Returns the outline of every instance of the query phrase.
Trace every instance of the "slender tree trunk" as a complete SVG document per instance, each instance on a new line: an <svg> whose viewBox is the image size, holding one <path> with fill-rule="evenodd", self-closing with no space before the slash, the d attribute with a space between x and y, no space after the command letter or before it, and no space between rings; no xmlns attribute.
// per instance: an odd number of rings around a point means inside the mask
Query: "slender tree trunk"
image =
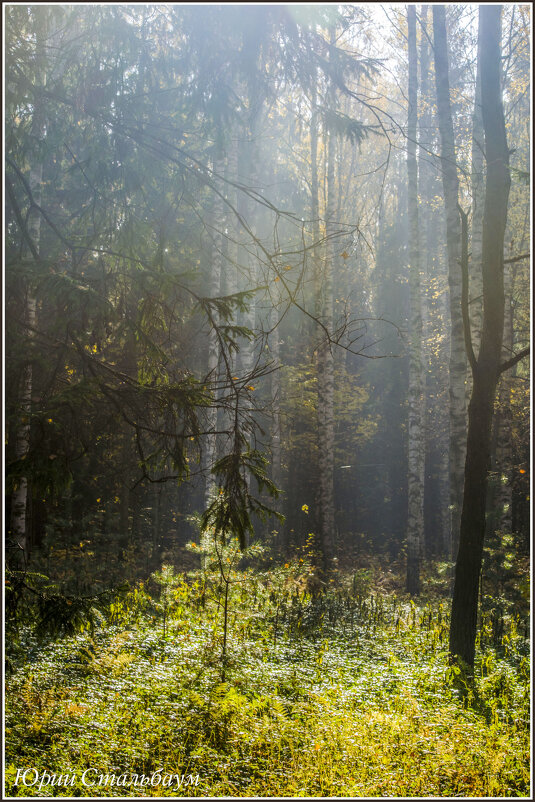
<svg viewBox="0 0 535 802"><path fill-rule="evenodd" d="M511 380L512 370L502 376L499 388L499 401L495 424L496 436L495 468L497 476L496 506L499 512L496 528L503 533L512 533L512 468L513 464L512 441L513 418L511 404ZM504 362L510 358L513 348L513 316L511 290L511 265L504 265L504 296L505 300L504 315L504 328L502 358Z"/></svg>
<svg viewBox="0 0 535 802"><path fill-rule="evenodd" d="M258 261L256 239L258 235L258 212L257 203L249 197L245 197L243 204L243 215L252 235L246 234L247 244L243 251L247 274L243 279L242 290L250 290L258 287ZM257 142L257 124L260 113L259 109L250 115L247 140L244 144L245 154L245 174L244 179L250 189L258 193L258 164L259 158ZM244 341L240 351L240 359L241 371L243 378L252 374L255 361L255 338ZM247 309L242 318L243 326L253 333L256 329L257 302L255 295L247 301ZM244 403L244 409L250 408L250 404ZM251 479L248 475L247 482Z"/></svg>
<svg viewBox="0 0 535 802"><path fill-rule="evenodd" d="M418 170L416 156L417 116L417 95L418 91L416 35L416 12L414 4L407 7L409 75L408 80L408 129L407 152L409 240L410 268L409 274L410 292L409 375L408 409L408 510L407 533L407 568L406 585L408 593L416 596L420 590L420 561L423 539L424 465L424 430L422 340L422 330L418 212Z"/></svg>
<svg viewBox="0 0 535 802"><path fill-rule="evenodd" d="M119 531L117 541L117 556L120 561L133 538L133 531L130 527L130 519L132 504L135 500L130 490L136 469L138 455L134 447L132 426L124 421L119 424L122 442L120 448L121 453L119 475L119 486L118 491L120 500L119 511ZM130 331L127 335L119 367L129 376L135 376L137 372L137 364L136 343L134 332ZM124 318L126 323L133 312L125 296L124 305Z"/></svg>
<svg viewBox="0 0 535 802"><path fill-rule="evenodd" d="M271 413L272 417L271 430L271 452L272 456L271 475L272 480L278 488L282 488L281 436L281 424L280 403L281 397L280 374L280 334L278 326L279 322L279 311L276 304L271 308L270 319L270 350L275 369L271 374ZM272 505L276 511L280 511L281 506L280 497L273 500Z"/></svg>
<svg viewBox="0 0 535 802"><path fill-rule="evenodd" d="M130 439L131 434L130 427L127 425L123 427L123 442L121 450L121 477L120 482L119 529L117 541L117 558L121 560L128 546L130 539L130 527L129 523L130 515L130 475L131 465L136 463L132 459L132 451Z"/></svg>
<svg viewBox="0 0 535 802"><path fill-rule="evenodd" d="M335 135L333 131L326 132L327 142L326 154L327 162L326 210L325 219L325 257L323 269L321 296L321 321L324 327L318 349L318 440L319 484L319 540L325 574L329 574L333 567L333 559L335 555L334 528L334 361L332 348L328 335L332 330L333 318L333 273L334 251L333 239L336 226L334 218L336 203L335 168ZM335 100L335 89L332 85L329 91L329 105L334 108Z"/></svg>
<svg viewBox="0 0 535 802"><path fill-rule="evenodd" d="M501 368L504 315L503 252L510 182L509 159L501 90L501 6L482 5L479 9L479 29L481 68L482 104L487 172L484 212L482 257L484 314L480 349L477 359L472 355L473 387L469 410L468 434L464 493L451 619L449 648L452 657L461 659L470 666L474 664L478 603L478 592L483 552L488 472L490 464L491 433L496 387Z"/></svg>
<svg viewBox="0 0 535 802"><path fill-rule="evenodd" d="M431 124L430 61L430 53L428 35L428 5L422 5L420 17L421 33L420 56L420 112L418 116L418 131L419 135L418 152L418 183L420 200L419 211L420 272L421 284L423 385L424 399L424 450L427 450L427 371L430 361L429 341L430 337L429 314L429 285L432 266L432 249L430 235L430 203L432 195L431 186L432 181L430 160L431 142Z"/></svg>
<svg viewBox="0 0 535 802"><path fill-rule="evenodd" d="M19 395L19 405L20 415L18 425L15 431L15 458L21 463L28 458L30 447L33 379L33 358L32 351L37 319L36 310L37 306L34 288L28 280L25 289L25 299L24 322L28 356L22 372ZM37 72L35 81L36 89L31 127L32 138L36 145L33 153L29 154L30 164L29 185L36 205L41 205L43 174L43 157L42 150L46 132L46 122L44 100L39 90L46 85L45 56L44 50L46 46L48 18L46 12L42 17L42 27L36 31ZM16 484L12 495L10 529L15 549L13 564L19 568L25 567L29 556L29 544L27 535L29 499L28 475L23 471ZM28 236L33 244L35 253L39 256L40 242L41 214L35 206L31 206L28 212L26 224ZM34 256L25 242L23 254L24 260L33 260Z"/></svg>
<svg viewBox="0 0 535 802"><path fill-rule="evenodd" d="M321 268L319 254L320 227L319 220L319 191L318 168L318 121L316 76L315 74L311 96L310 152L311 176L311 205L312 227L313 247L312 251L313 263L314 291L315 306L314 313L317 318L321 313Z"/></svg>
<svg viewBox="0 0 535 802"><path fill-rule="evenodd" d="M458 543L463 490L463 475L466 450L466 359L461 309L460 243L461 237L458 204L458 180L450 99L447 41L444 6L434 5L433 12L434 48L438 119L441 143L441 160L443 188L446 212L446 222L451 329L449 383L450 411L450 448L449 458L451 527L450 532L451 552L453 557Z"/></svg>
<svg viewBox="0 0 535 802"><path fill-rule="evenodd" d="M238 126L234 124L228 146L225 175L227 180L226 194L229 205L226 213L227 221L226 225L227 239L223 272L221 279L221 292L226 295L235 295L238 291L238 259L240 231L238 220L236 216L238 209L238 191L235 185L239 180L239 135ZM228 395L228 407L221 409L219 414L220 430L227 433L219 441L219 456L229 452L233 448L234 406L237 399L229 388ZM227 350L225 363L221 362L228 372L227 376L220 376L230 385L238 370L235 351ZM233 316L228 322L233 325L238 325L238 309L234 307Z"/></svg>
<svg viewBox="0 0 535 802"><path fill-rule="evenodd" d="M420 15L421 34L420 57L420 88L421 108L418 120L419 128L419 159L418 163L420 204L419 209L420 253L420 269L422 280L422 316L424 383L424 420L425 472L424 497L425 501L424 534L432 516L433 542L422 543L428 549L432 547L444 556L451 559L450 537L448 412L435 402L435 409L431 407L430 398L435 398L441 378L437 354L433 354L432 339L435 333L430 322L432 311L432 295L436 292L437 304L441 309L441 314L434 313L437 319L444 327L449 316L447 293L441 291L442 263L438 255L441 248L437 223L438 211L432 209L431 203L436 193L435 183L436 173L432 154L434 150L433 138L435 126L432 110L434 103L431 81L430 63L431 59L428 29L430 7L423 4ZM430 493L429 480L433 464L436 478L435 493ZM430 430L431 419L435 428ZM437 418L441 422L436 426Z"/></svg>
<svg viewBox="0 0 535 802"><path fill-rule="evenodd" d="M155 569L160 566L162 549L161 538L161 521L162 517L161 513L162 503L162 484L155 484L152 490L153 517L152 526L152 542L151 565Z"/></svg>
<svg viewBox="0 0 535 802"><path fill-rule="evenodd" d="M238 292L238 275L237 271L238 259L238 224L234 212L229 209L229 226L228 224L229 237L227 249L227 257L225 269L225 294L232 295ZM233 129L233 136L229 144L227 162L227 169L226 174L227 180L236 183L238 180L238 152L239 148L238 137L238 129L236 125ZM227 187L227 193L229 202L234 209L238 210L238 193L236 187L229 184Z"/></svg>

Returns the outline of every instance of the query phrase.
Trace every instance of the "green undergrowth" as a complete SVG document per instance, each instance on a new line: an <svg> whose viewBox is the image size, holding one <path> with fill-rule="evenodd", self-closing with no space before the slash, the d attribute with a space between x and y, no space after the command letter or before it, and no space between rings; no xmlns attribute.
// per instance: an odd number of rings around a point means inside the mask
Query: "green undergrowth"
<svg viewBox="0 0 535 802"><path fill-rule="evenodd" d="M427 603L425 607L371 590L358 575L340 579L330 591L314 596L308 590L309 567L302 559L271 570L230 568L227 597L227 644L223 650L224 585L213 570L178 577L169 566L155 576L154 588L140 586L116 602L91 630L40 641L28 626L21 629L11 655L11 669L6 681L6 796L338 796L361 797L408 796L529 796L529 647L511 620L500 648L480 645L473 677L449 665L447 655L448 612L445 602ZM93 769L91 779L107 774L199 776L198 782L176 788L159 785L83 787L83 769ZM27 768L58 775L76 775L72 786L15 785L18 770Z"/></svg>

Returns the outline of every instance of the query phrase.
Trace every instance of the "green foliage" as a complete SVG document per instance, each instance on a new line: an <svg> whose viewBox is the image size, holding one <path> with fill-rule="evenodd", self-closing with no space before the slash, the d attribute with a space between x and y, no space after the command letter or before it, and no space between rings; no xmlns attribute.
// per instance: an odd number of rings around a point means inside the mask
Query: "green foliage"
<svg viewBox="0 0 535 802"><path fill-rule="evenodd" d="M202 530L213 530L215 537L225 543L228 533L237 538L242 550L246 547L248 535L254 532L252 514L256 515L265 520L267 516L273 515L284 521L283 516L265 504L258 498L252 495L249 489L249 476L256 480L259 493L265 491L273 498L280 492L266 472L267 460L259 451L247 448L245 438L235 433L235 446L232 452L221 457L215 464L211 472L217 476L220 487L218 494L202 516L201 525Z"/></svg>
<svg viewBox="0 0 535 802"><path fill-rule="evenodd" d="M203 575L180 576L168 566L153 577L162 590L158 601L139 588L126 595L94 630L43 643L26 626L21 630L21 648L6 686L6 792L11 795L36 796L37 788L14 786L17 767L30 765L50 773L75 772L75 787L56 789L57 795L87 794L79 779L85 767L98 767L99 773L139 773L164 772L199 775L199 786L171 791L159 785L145 792L156 796L492 796L526 795L529 784L529 657L522 638L510 631L510 652L501 656L490 646L479 652L473 679L464 677L457 666L449 666L447 655L448 612L441 603L419 607L392 596L379 595L365 572L343 580L338 589L315 597L308 589L311 566L304 557L276 567L261 548L233 570L226 681L221 682L222 597L215 564ZM123 790L109 785L100 792L105 796L120 796ZM167 628L153 625L165 615Z"/></svg>
<svg viewBox="0 0 535 802"><path fill-rule="evenodd" d="M372 18L362 8L327 6L177 6L9 6L6 10L6 416L8 493L27 478L30 572L7 572L7 793L37 797L37 788L12 785L20 765L54 773L97 766L105 771L201 773L201 785L178 790L203 796L515 796L529 791L529 659L528 630L529 568L518 537L498 532L486 549L476 669L473 677L447 661L449 563L424 568L427 594L420 607L385 592L396 583L369 545L400 546L405 521L406 360L377 361L369 371L353 353L334 351L335 480L339 542L360 553L356 568L325 585L317 577L314 530L317 522L317 370L312 357L320 326L309 317L321 282L325 220L311 220L310 120L323 121L316 166L326 176L329 134L336 136L336 218L333 343L349 343L364 354L398 353L396 328L404 329L407 304L403 168L404 99L379 71L379 62L354 53L373 46ZM431 181L427 227L428 321L430 432L442 431L448 327L445 323L438 175ZM512 257L527 250L526 199L528 36L518 39L522 8L511 22L509 81L510 123L520 135L508 235ZM519 364L511 394L516 464L527 465L529 420L528 367ZM196 522L201 542L186 544L190 512L203 509L203 437L218 431L215 499ZM529 328L528 260L513 263L514 349L522 347ZM263 452L270 401L279 396L282 416L282 487L276 487ZM246 545L283 487L289 515L276 563L274 542ZM266 386L270 366L259 360L250 376L239 375L239 350L264 356L278 337L275 360L282 363L280 388ZM32 365L30 433L27 453L18 454L17 440L27 412L21 403L21 380ZM468 90L457 92L461 165L469 147ZM516 510L528 510L529 480L523 466L514 480ZM219 297L211 297L215 247L225 269ZM214 332L221 352L218 371L207 368L208 337ZM39 193L39 242L28 244L28 226ZM438 437L428 452L430 472L437 476L442 445ZM67 789L46 788L46 794L86 795L81 783ZM324 176L318 188L321 219L330 190ZM223 220L214 221L214 191L225 200ZM26 325L30 298L36 299L36 331ZM333 86L342 101L336 109L323 107ZM46 119L46 139L35 135L40 108ZM42 168L41 187L30 186L34 168ZM333 27L343 28L337 47L328 40ZM171 791L152 787L140 795L171 795Z"/></svg>
<svg viewBox="0 0 535 802"><path fill-rule="evenodd" d="M365 139L369 133L370 127L337 111L324 108L323 113L324 123L327 131L338 136L346 139L353 144L359 145Z"/></svg>
<svg viewBox="0 0 535 802"><path fill-rule="evenodd" d="M72 634L89 630L94 632L95 626L104 623L104 613L110 609L110 604L117 605L128 593L130 589L128 583L97 593L84 595L68 593L56 583L52 582L49 577L33 572L24 572L12 571L8 569L6 573L6 606L8 613L8 629L10 636L17 639L16 630L24 620L33 622L36 637L57 637L63 634ZM24 592L24 605L19 607L11 597Z"/></svg>

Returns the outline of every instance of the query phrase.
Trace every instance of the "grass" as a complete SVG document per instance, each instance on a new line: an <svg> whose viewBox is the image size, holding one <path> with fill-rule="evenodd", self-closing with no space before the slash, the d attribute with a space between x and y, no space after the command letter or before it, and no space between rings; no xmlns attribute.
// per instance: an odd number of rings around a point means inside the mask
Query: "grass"
<svg viewBox="0 0 535 802"><path fill-rule="evenodd" d="M439 601L419 607L392 594L382 595L358 581L341 582L337 589L315 598L306 591L306 565L302 560L271 571L232 570L228 642L222 682L222 597L215 574L185 578L176 577L171 570L158 578L161 590L158 598L139 588L114 607L95 629L43 643L28 629L22 630L6 684L6 796L347 796L351 797L418 796L529 796L529 649L511 621L502 647L480 649L473 678L468 679L447 663L447 608ZM83 787L81 774L90 767L97 775L178 775L187 779L181 787L153 785ZM76 777L70 787L14 785L18 768Z"/></svg>

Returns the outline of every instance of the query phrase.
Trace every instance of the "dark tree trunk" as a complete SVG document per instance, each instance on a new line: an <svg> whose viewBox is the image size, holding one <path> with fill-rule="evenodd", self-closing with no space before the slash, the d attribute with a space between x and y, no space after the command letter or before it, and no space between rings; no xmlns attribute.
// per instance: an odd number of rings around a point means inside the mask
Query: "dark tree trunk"
<svg viewBox="0 0 535 802"><path fill-rule="evenodd" d="M473 666L477 623L478 591L483 551L487 486L490 457L492 422L497 383L500 374L504 317L503 250L510 181L505 125L501 91L501 6L480 6L479 16L482 104L487 172L483 227L482 259L484 316L480 349L476 362L467 333L468 353L472 367L474 380L469 415L465 480L459 546L456 568L450 632L450 654Z"/></svg>

